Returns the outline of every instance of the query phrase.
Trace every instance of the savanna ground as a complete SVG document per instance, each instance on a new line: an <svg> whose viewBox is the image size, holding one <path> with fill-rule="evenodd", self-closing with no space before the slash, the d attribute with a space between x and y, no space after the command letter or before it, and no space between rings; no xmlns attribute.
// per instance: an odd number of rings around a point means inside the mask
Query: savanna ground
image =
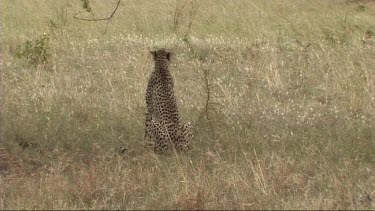
<svg viewBox="0 0 375 211"><path fill-rule="evenodd" d="M3 137L0 146L0 209L174 209L375 209L375 83L375 4L371 1L324 0L285 0L187 1L157 0L149 1L123 0L111 21L88 22L74 19L74 14L84 10L82 1L64 0L2 0L1 7L2 98L1 103ZM171 71L175 78L175 88L182 119L194 123L194 149L190 153L169 155L156 155L143 147L144 124L146 107L144 93L153 65L149 50L158 47L166 47L174 50ZM118 1L92 1L86 9L92 11L78 14L83 18L97 18L109 16ZM118 146L125 146L127 150L124 154L119 153Z"/></svg>

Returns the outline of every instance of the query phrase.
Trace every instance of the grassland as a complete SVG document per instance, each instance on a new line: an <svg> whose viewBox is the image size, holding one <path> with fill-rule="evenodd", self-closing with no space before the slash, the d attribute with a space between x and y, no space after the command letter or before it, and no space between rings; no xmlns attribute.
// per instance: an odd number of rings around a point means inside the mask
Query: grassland
<svg viewBox="0 0 375 211"><path fill-rule="evenodd" d="M72 16L83 9L81 1L15 0L2 0L1 7L2 98L1 103L3 137L0 146L0 209L260 209L375 209L375 60L375 4L370 2L335 0L287 0L185 1L159 0L147 1L123 0L112 21L90 22L76 20ZM166 47L174 50L171 71L175 78L175 88L182 119L194 123L194 150L188 154L156 155L143 147L144 116L146 108L144 94L152 65L149 48ZM91 0L92 13L81 13L80 18L108 17L117 2ZM18 53L28 40L33 43L44 35L48 40L37 47L46 51L46 62L38 56L41 51L26 50L27 57ZM126 146L126 154L118 153L118 146Z"/></svg>

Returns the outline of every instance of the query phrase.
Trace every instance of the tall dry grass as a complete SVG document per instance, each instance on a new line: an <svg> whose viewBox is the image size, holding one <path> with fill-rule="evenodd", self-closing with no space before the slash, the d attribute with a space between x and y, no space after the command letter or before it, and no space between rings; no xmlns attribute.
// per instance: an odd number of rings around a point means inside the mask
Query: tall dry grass
<svg viewBox="0 0 375 211"><path fill-rule="evenodd" d="M375 111L374 87L375 47L375 7L373 3L349 3L343 0L287 1L238 0L234 1L123 1L111 22L84 22L73 19L74 14L82 10L81 1L5 0L1 3L2 39L2 86L3 140L0 144L0 209L281 209L374 209L375 192L374 161L375 143L374 139ZM156 155L142 146L145 106L144 94L152 65L149 48L164 47L173 49L174 53L171 70L175 78L175 89L182 118L194 124L194 150L188 154ZM46 47L50 56L47 62L33 65L25 59L16 57L17 51L27 41L35 41L44 34L50 39ZM83 13L83 17L105 17L112 11L117 1L97 1L91 0L92 14ZM123 155L118 153L118 146L126 146L127 152Z"/></svg>

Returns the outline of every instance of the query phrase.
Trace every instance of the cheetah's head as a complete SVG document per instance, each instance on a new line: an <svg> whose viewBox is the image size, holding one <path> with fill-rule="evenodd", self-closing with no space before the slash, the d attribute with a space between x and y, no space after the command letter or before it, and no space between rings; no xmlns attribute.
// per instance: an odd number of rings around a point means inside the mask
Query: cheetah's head
<svg viewBox="0 0 375 211"><path fill-rule="evenodd" d="M170 61L171 57L172 51L171 51L167 49L161 48L163 49L159 49L150 51L150 52L153 56L153 58L155 61L160 60L158 61L162 60L165 60Z"/></svg>

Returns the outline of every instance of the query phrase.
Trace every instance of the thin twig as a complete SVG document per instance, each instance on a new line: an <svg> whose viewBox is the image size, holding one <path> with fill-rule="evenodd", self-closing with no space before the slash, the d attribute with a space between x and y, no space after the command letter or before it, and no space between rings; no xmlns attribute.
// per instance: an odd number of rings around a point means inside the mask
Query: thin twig
<svg viewBox="0 0 375 211"><path fill-rule="evenodd" d="M208 69L204 69L203 72L203 77L205 88L206 93L205 110L204 112L207 120L213 132L214 130L209 114L209 109L211 98L211 88L210 90L211 84L209 82L209 78L210 70Z"/></svg>
<svg viewBox="0 0 375 211"><path fill-rule="evenodd" d="M102 36L106 34L108 30L109 26L109 24L111 20L108 20L106 26L106 27L103 33L102 32Z"/></svg>

